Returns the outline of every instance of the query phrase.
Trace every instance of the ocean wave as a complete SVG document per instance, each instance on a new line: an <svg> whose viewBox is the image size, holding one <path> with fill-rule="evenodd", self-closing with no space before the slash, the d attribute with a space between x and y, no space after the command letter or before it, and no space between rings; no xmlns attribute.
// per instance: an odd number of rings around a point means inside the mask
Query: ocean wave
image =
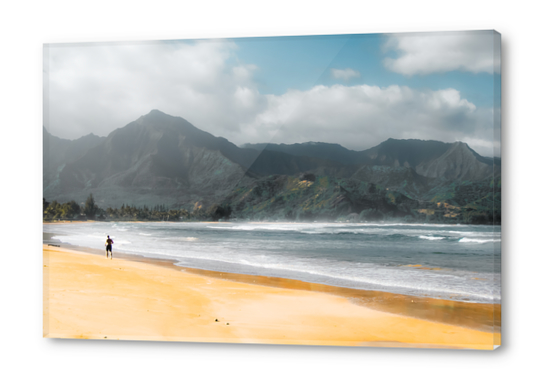
<svg viewBox="0 0 542 379"><path fill-rule="evenodd" d="M497 242L501 242L501 239L482 239L466 238L462 238L457 242L464 243L486 243Z"/></svg>
<svg viewBox="0 0 542 379"><path fill-rule="evenodd" d="M432 252L429 254L438 255L450 255L463 256L470 255L470 253L464 252L466 253L450 252Z"/></svg>
<svg viewBox="0 0 542 379"><path fill-rule="evenodd" d="M484 238L484 237L488 238L492 238L500 235L500 232L481 232L477 231L473 232L473 231L469 232L463 231L447 231L446 233L454 234L459 234L466 237L471 238Z"/></svg>
<svg viewBox="0 0 542 379"><path fill-rule="evenodd" d="M292 279L307 280L326 284L350 286L354 284L354 288L371 289L382 289L400 293L408 293L416 295L442 296L446 297L450 295L490 302L497 298L491 291L482 289L468 288L462 286L453 288L444 282L439 283L434 280L427 283L426 279L437 277L441 278L453 276L432 270L421 270L409 271L409 275L397 277L400 272L396 269L383 268L376 265L370 265L374 268L365 267L364 271L372 275L367 276L360 273L330 272L319 267L300 266L282 262L250 262L245 259L238 261L204 258L203 261L227 262L232 264L270 270L277 270L283 274L290 271L293 275L285 274ZM372 276L376 271L380 272L379 277ZM395 276L395 280L389 279ZM426 280L420 281L421 277ZM304 277L308 274L310 278Z"/></svg>
<svg viewBox="0 0 542 379"><path fill-rule="evenodd" d="M127 240L114 240L114 244L118 246L121 246L131 244L131 242Z"/></svg>
<svg viewBox="0 0 542 379"><path fill-rule="evenodd" d="M280 232L286 232L313 235L369 235L387 237L393 236L395 239L399 236L420 238L430 240L442 240L455 234L459 234L458 239L463 236L484 238L485 237L493 238L498 233L485 231L478 231L474 232L470 231L444 230L442 228L446 227L450 228L459 226L464 227L463 225L407 224L351 223L332 224L328 223L316 224L305 224L249 224L220 226L214 225L209 225L205 228L218 230L241 231ZM432 232L441 236L427 235ZM422 229L427 226L431 229Z"/></svg>
<svg viewBox="0 0 542 379"><path fill-rule="evenodd" d="M137 224L136 228L120 222L113 230L111 224L86 224L44 225L44 232L73 233L69 236L55 235L55 238L77 245L103 249L106 234L110 234L121 252L159 258L172 258L182 266L258 275L268 275L353 288L389 290L393 292L426 296L458 295L470 299L498 299L499 276L490 273L461 271L448 266L478 271L489 254L495 254L493 245L486 243L500 241L500 232L485 227L448 225L421 224L339 223L314 224L306 223L284 223L276 224L260 223L246 224L160 223ZM410 261L429 267L442 267L443 270L408 269L402 266ZM449 264L464 259L465 265ZM450 254L458 257L440 256L432 254ZM393 246L397 246L397 254L393 254ZM487 279L472 281L473 277ZM471 268L468 259L475 263ZM384 251L391 247L392 253Z"/></svg>
<svg viewBox="0 0 542 379"><path fill-rule="evenodd" d="M260 230L279 231L298 231L298 229L296 228L281 226L272 226L250 225L237 225L233 226L207 226L208 229L228 230L241 231L256 231Z"/></svg>
<svg viewBox="0 0 542 379"><path fill-rule="evenodd" d="M198 240L198 238L196 237L169 237L161 239L164 241L185 242L187 241L190 242Z"/></svg>
<svg viewBox="0 0 542 379"><path fill-rule="evenodd" d="M420 239L433 240L442 240L446 238L447 237L443 237L427 236L419 236Z"/></svg>

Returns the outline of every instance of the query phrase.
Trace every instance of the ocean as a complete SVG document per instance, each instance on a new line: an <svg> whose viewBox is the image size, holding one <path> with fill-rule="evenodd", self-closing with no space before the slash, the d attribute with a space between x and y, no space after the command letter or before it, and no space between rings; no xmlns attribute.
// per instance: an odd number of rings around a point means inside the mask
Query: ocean
<svg viewBox="0 0 542 379"><path fill-rule="evenodd" d="M275 223L125 222L87 223L44 224L43 231L53 235L52 240L64 244L104 250L106 236L110 235L114 242L113 251L153 258L174 259L179 266L225 272L280 277L355 289L376 290L402 294L469 302L500 303L501 241L501 226L373 223Z"/></svg>

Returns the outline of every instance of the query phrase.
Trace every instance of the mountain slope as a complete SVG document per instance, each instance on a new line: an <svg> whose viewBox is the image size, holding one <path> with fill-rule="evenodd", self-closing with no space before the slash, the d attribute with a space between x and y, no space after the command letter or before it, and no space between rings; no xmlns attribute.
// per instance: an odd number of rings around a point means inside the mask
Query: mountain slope
<svg viewBox="0 0 542 379"><path fill-rule="evenodd" d="M479 156L464 143L447 143L432 141L390 139L366 151L353 151L336 144L310 143L287 145L263 144L247 145L242 149L225 139L200 130L186 120L154 110L103 138L90 135L74 141L61 140L44 131L44 185L44 195L47 200L83 202L91 192L101 208L118 207L122 204L154 206L160 204L205 212L214 207L232 208L234 217L253 219L271 218L297 220L350 218L375 220L398 217L407 220L438 221L475 220L485 222L496 219L500 211L500 187L495 187L495 183L500 183L500 161Z"/></svg>
<svg viewBox="0 0 542 379"><path fill-rule="evenodd" d="M363 151L353 151L336 144L310 142L299 144L246 144L245 147L254 149L263 152L279 152L301 157L318 159L338 163L334 165L319 165L317 169L334 167L338 170L341 166L384 166L398 168L412 168L417 174L430 178L443 178L451 180L481 180L493 174L493 165L500 166L500 159L493 159L482 157L464 143L459 142L451 143L410 139L406 140L399 140L391 138L374 147ZM285 172L273 172L278 175ZM351 174L352 170L345 171ZM314 168L305 168L309 170Z"/></svg>
<svg viewBox="0 0 542 379"><path fill-rule="evenodd" d="M366 150L359 152L370 160L371 165L382 165L394 167L410 167L414 168L423 162L429 161L443 155L449 147L450 144L437 141L430 141L410 139L408 140L399 140L391 138L374 147Z"/></svg>
<svg viewBox="0 0 542 379"><path fill-rule="evenodd" d="M296 156L301 156L326 160L340 163L344 165L365 164L370 163L370 160L359 152L347 149L340 145L320 142L306 142L308 143L284 144L267 144L263 143L255 144L245 144L244 147L254 149L260 151L274 151L288 154Z"/></svg>
<svg viewBox="0 0 542 379"><path fill-rule="evenodd" d="M416 166L416 172L421 175L431 178L440 178L456 180L481 180L493 175L493 166L486 163L480 159L481 157L477 154L464 143L460 142L455 142L441 156L428 160L423 161Z"/></svg>
<svg viewBox="0 0 542 379"><path fill-rule="evenodd" d="M227 158L221 149L227 153L238 149L235 145L199 130L182 118L168 116L158 111L153 111L122 128L115 130L99 145L89 150L79 159L66 165L60 174L60 183L55 192L44 194L63 198L72 197L79 201L91 192L107 204L117 204L121 202L140 204L175 204L198 199L206 195L217 197L230 190L244 177L246 169Z"/></svg>
<svg viewBox="0 0 542 379"><path fill-rule="evenodd" d="M43 186L44 190L51 186L58 185L59 174L67 163L71 163L82 157L88 150L102 143L106 137L99 137L92 134L87 135L75 140L66 140L52 135L43 127Z"/></svg>

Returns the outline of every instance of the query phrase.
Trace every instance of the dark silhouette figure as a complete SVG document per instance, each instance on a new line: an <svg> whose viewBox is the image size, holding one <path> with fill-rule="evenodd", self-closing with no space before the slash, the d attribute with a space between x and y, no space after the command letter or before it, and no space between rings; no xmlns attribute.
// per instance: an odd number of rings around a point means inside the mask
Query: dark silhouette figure
<svg viewBox="0 0 542 379"><path fill-rule="evenodd" d="M105 244L106 248L106 260L109 256L110 253L110 258L111 260L113 256L112 251L112 244L114 243L112 239L111 239L108 234L107 239Z"/></svg>

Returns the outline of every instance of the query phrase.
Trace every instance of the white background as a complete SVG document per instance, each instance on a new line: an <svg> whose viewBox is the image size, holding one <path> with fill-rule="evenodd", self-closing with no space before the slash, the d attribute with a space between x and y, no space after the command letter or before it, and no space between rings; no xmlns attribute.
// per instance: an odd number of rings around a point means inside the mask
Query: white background
<svg viewBox="0 0 542 379"><path fill-rule="evenodd" d="M307 378L354 377L450 378L535 376L539 374L540 302L540 221L541 125L539 115L540 107L541 66L539 13L529 1L498 2L494 1L340 1L210 1L170 2L155 0L146 2L99 0L82 2L54 1L3 2L0 15L1 40L0 71L1 147L2 181L0 203L3 240L0 263L0 348L0 372L3 377L92 378L201 377L205 378L270 377L278 376ZM495 29L502 33L503 53L503 295L503 347L491 352L356 348L292 347L278 346L61 340L42 339L41 181L42 43L315 34Z"/></svg>

